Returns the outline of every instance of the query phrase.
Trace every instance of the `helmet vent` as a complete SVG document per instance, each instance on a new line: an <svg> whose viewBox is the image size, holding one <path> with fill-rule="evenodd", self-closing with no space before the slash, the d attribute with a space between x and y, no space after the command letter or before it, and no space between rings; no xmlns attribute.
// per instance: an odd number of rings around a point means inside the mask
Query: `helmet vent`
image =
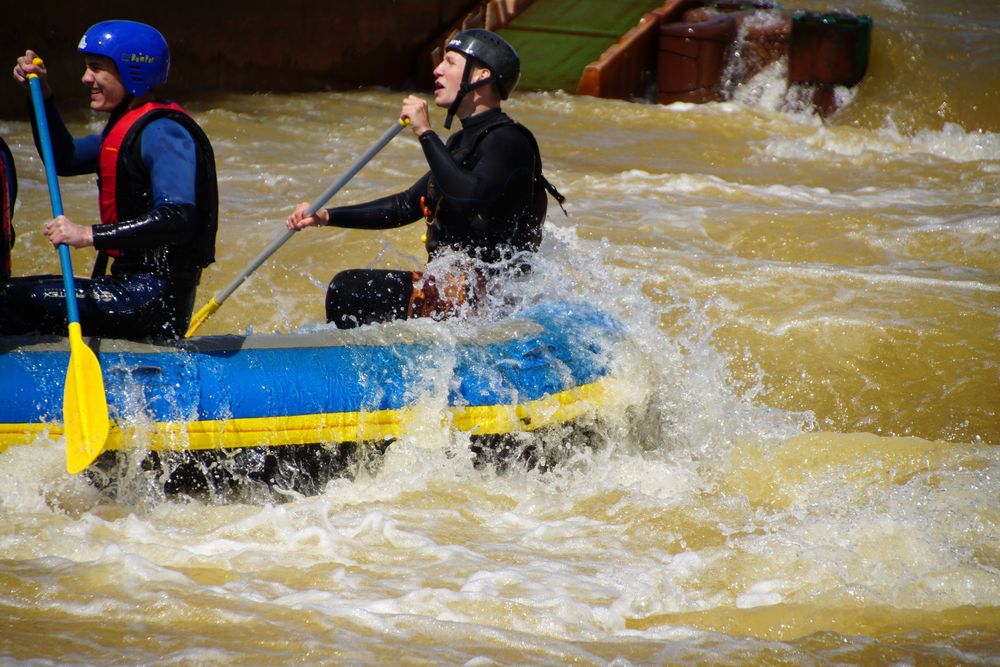
<svg viewBox="0 0 1000 667"><path fill-rule="evenodd" d="M128 73L128 77L133 84L134 85L140 85L143 81L143 72L142 68L134 64L129 64L127 67Z"/></svg>

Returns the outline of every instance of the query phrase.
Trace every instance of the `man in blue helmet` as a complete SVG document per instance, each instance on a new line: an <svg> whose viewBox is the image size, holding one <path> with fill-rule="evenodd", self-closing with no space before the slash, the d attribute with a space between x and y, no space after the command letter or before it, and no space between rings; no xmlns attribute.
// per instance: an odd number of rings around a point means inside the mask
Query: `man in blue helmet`
<svg viewBox="0 0 1000 667"><path fill-rule="evenodd" d="M428 162L429 171L406 191L362 204L323 209L307 217L308 202L299 205L285 221L289 230L321 225L366 229L384 229L402 226L423 218L427 221L425 245L433 269L422 272L362 269L339 272L328 286L326 301L327 320L342 328L409 317L429 316L439 319L471 311L482 296L503 280L526 270L541 241L548 191L562 203L562 198L544 178L538 146L531 132L504 114L499 107L518 83L521 62L513 48L497 34L473 28L459 33L449 41L443 60L435 69L434 104L448 110L444 126L448 130L454 117L459 117L463 128L444 143L431 127L427 102L411 94L402 103L401 118L408 119ZM449 255L458 261L440 269Z"/></svg>
<svg viewBox="0 0 1000 667"><path fill-rule="evenodd" d="M115 20L98 23L87 30L77 47L86 64L82 81L90 90L90 109L110 115L101 134L74 138L63 123L47 80L47 70L31 49L17 60L13 78L28 91L28 74L39 75L58 175L98 174L100 224L80 225L63 215L46 222L44 232L54 246L64 243L74 248L95 247L99 254L92 277L75 281L81 327L87 335L137 339L182 337L188 326L202 269L214 260L218 199L213 149L199 125L177 104L154 98L153 90L167 80L170 59L168 45L159 31L142 23ZM59 334L66 330L65 298L61 276L29 276L8 279L0 288L0 334Z"/></svg>

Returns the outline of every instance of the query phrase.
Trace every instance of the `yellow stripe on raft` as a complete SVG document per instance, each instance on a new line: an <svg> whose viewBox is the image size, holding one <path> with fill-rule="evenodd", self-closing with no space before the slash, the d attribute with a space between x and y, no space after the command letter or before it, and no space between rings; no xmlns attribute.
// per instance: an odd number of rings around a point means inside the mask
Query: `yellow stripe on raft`
<svg viewBox="0 0 1000 667"><path fill-rule="evenodd" d="M378 441L401 436L415 421L425 418L424 412L412 407L402 409L224 420L135 424L123 430L114 424L108 437L106 450L121 450L135 447L128 444L139 440L150 450L201 450L272 446L289 446L306 444ZM602 378L596 382L547 396L541 399L513 405L451 407L442 419L442 426L450 422L457 429L479 435L490 435L532 430L566 422L609 405L615 395L611 378ZM62 427L57 424L0 424L0 452L12 446L28 444L44 433L53 439L62 437Z"/></svg>

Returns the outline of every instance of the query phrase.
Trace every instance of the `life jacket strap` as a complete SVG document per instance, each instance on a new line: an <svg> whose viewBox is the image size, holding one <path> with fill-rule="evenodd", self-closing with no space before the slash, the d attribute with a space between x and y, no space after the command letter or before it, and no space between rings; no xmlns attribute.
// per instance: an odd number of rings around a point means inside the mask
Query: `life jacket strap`
<svg viewBox="0 0 1000 667"><path fill-rule="evenodd" d="M109 254L104 251L98 251L92 271L91 276L92 279L104 276L106 273L109 261Z"/></svg>
<svg viewBox="0 0 1000 667"><path fill-rule="evenodd" d="M547 179L541 172L538 177L543 187L557 202L560 208L566 217L568 217L568 213L563 205L567 198L559 192Z"/></svg>

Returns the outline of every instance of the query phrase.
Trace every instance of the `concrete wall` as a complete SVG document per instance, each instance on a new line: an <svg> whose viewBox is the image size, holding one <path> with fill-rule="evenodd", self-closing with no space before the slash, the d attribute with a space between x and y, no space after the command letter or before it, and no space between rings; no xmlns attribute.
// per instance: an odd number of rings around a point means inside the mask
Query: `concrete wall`
<svg viewBox="0 0 1000 667"><path fill-rule="evenodd" d="M10 75L17 57L28 47L40 53L47 63L54 89L85 98L79 80L84 68L75 48L82 33L96 21L117 18L142 21L158 27L171 46L173 66L163 94L189 100L192 95L222 91L276 91L342 89L372 85L402 88L416 86L421 70L430 67L429 49L452 25L483 2L479 0L105 0L98 3L76 0L38 0L21 5L21 15L7 9L0 25L0 117L24 117L24 97Z"/></svg>

